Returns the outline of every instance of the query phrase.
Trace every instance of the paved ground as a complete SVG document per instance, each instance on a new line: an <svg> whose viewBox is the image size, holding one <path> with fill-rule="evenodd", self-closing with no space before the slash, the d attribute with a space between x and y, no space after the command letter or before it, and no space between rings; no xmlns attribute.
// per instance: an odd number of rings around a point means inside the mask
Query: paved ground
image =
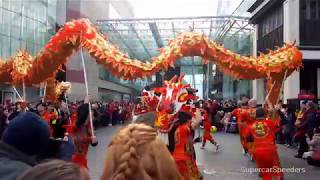
<svg viewBox="0 0 320 180"><path fill-rule="evenodd" d="M252 174L243 172L244 168L251 168L256 167L254 163L249 161L247 157L244 157L241 153L239 139L238 135L218 133L214 136L222 146L222 151L218 152L214 152L214 146L208 143L205 150L201 150L199 143L195 145L197 156L197 162L201 170L204 175L204 179L209 180L213 179L222 180L259 180L257 174L253 173ZM89 151L89 167L93 180L98 180L102 172L104 164L104 156L106 148L113 135L121 126L117 126L113 127L108 127L102 128L96 131L97 136L100 144L96 147L91 147ZM320 168L310 166L303 160L294 158L295 150L279 145L279 150L282 166L285 168L305 168L306 172L304 173L285 173L285 179L294 180L317 180L320 176Z"/></svg>

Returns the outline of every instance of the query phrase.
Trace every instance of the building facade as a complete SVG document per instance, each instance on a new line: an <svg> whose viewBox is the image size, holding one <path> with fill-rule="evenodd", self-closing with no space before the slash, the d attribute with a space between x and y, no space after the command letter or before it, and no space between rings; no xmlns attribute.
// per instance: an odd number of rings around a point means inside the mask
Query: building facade
<svg viewBox="0 0 320 180"><path fill-rule="evenodd" d="M247 10L252 14L251 23L255 25L256 29L254 39L254 55L258 55L261 52L265 52L278 46L282 46L283 42L290 43L295 43L303 53L303 66L299 71L295 71L284 83L282 98L285 102L289 99L296 99L300 93L314 94L316 98L320 98L320 38L318 34L320 27L320 1L316 0L258 0ZM253 81L253 96L257 99L259 103L263 103L266 93L266 82L264 79L261 79Z"/></svg>
<svg viewBox="0 0 320 180"><path fill-rule="evenodd" d="M89 1L85 0L70 1L66 0L59 0L58 2L57 15L57 24L62 25L67 21L80 18L88 18L92 23L96 23L99 20L103 19L103 20L111 18L132 18L134 15L130 4L126 1L94 0ZM116 101L120 101L129 97L137 91L126 82L122 81L115 78L103 68L96 64L95 60L86 52L84 50L84 56L88 82L90 100ZM72 91L68 96L70 100L79 100L85 98L85 89L83 69L80 52L77 52L70 60L66 66L66 81L71 82L72 87Z"/></svg>
<svg viewBox="0 0 320 180"><path fill-rule="evenodd" d="M12 56L14 56L19 50L24 49L34 56L40 51L55 32L56 30L55 26L56 18L56 0L31 0L27 1L21 0L1 0L0 3L0 59L5 60ZM16 101L16 95L11 85L5 84L0 84L0 103L2 103L6 100L11 99L12 101ZM29 102L33 102L39 100L39 95L40 91L38 87L27 87L27 98ZM21 95L22 93L22 88L18 86L17 88Z"/></svg>
<svg viewBox="0 0 320 180"><path fill-rule="evenodd" d="M252 92L251 91L251 81L247 80L236 79L226 74L221 71L214 65L212 65L212 72L208 72L212 75L211 79L209 76L209 97L215 99L222 99L226 100L231 99L239 99L241 95L251 96ZM252 33L246 33L242 34L238 33L225 33L222 37L218 37L218 42L223 44L225 48L226 48L242 55L247 55L252 53ZM218 0L217 9L217 16L224 15L240 15L236 13L238 8L242 1L232 0ZM223 21L216 24L223 27L227 23ZM240 29L237 31L239 32L242 30Z"/></svg>
<svg viewBox="0 0 320 180"><path fill-rule="evenodd" d="M16 54L18 50L25 49L32 55L36 55L63 24L69 20L81 18L89 18L94 24L98 19L119 18L132 18L134 14L130 4L126 1L94 0L31 0L26 1L22 0L0 0L0 59L4 60ZM87 70L88 83L89 85L90 99L95 100L115 100L119 101L135 93L135 89L130 87L129 83L115 79L101 67L97 65L93 59L85 52L85 62ZM67 64L65 69L66 73L58 78L72 82L72 92L69 96L70 100L83 99L85 95L85 90L83 71L80 53L76 53ZM0 102L4 102L7 98L13 101L17 99L16 95L11 85L7 84L0 84ZM34 87L27 87L26 99L30 102L34 102L39 100L39 96L43 95L39 85ZM22 87L17 87L19 94L22 94Z"/></svg>

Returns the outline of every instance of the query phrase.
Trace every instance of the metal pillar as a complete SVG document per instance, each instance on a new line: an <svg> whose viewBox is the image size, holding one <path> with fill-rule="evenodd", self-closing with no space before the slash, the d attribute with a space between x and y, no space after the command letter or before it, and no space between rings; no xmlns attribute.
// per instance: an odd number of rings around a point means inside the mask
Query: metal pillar
<svg viewBox="0 0 320 180"><path fill-rule="evenodd" d="M209 74L210 65L209 62L207 65L206 80L206 98L209 99L209 76L210 72Z"/></svg>
<svg viewBox="0 0 320 180"><path fill-rule="evenodd" d="M192 80L193 88L197 89L196 88L195 79L194 64L194 56L192 56Z"/></svg>

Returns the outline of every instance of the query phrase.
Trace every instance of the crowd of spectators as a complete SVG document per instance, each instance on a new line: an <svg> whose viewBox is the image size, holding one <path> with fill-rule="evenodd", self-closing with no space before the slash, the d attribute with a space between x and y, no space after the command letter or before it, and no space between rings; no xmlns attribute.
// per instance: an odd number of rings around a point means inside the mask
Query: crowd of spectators
<svg viewBox="0 0 320 180"><path fill-rule="evenodd" d="M131 117L134 105L134 103L128 102L121 102L113 101L108 103L106 102L94 102L92 105L93 115L95 124L95 128L101 125L104 126L110 126L118 124L122 124L126 121Z"/></svg>
<svg viewBox="0 0 320 180"><path fill-rule="evenodd" d="M306 158L309 164L320 166L320 113L318 105L314 101L308 100L304 100L300 105L300 109L297 109L296 106L289 106L281 101L277 104L278 114L281 121L279 130L276 135L276 144L282 144L290 148L298 149L298 153L294 156L297 158ZM212 124L217 127L218 130L224 130L233 118L231 112L238 107L240 107L240 102L233 100L221 101L219 102L214 100L212 101L210 100L206 102L207 109L212 120Z"/></svg>
<svg viewBox="0 0 320 180"><path fill-rule="evenodd" d="M78 127L78 125L73 123L78 123L80 118L79 109L88 103L84 101L72 102L67 103L64 101L54 102L46 102L40 101L36 103L30 103L20 102L12 103L6 100L5 104L0 105L0 171L0 179L6 179L10 180L16 179L22 175L22 173L44 160L49 158L70 161L77 145L72 141L74 134L70 135L70 127ZM133 107L133 103L125 102L111 102L107 103L97 102L91 102L91 106L93 119L93 123L96 128L100 126L111 126L124 123L130 118ZM61 169L62 162L58 162L46 163L53 166L48 168L45 163L35 167L44 170L43 172L30 171L20 178L23 179L36 179L45 176L46 171L51 171L61 170L71 177L86 177L80 179L89 179L87 175L87 170L72 163L65 164L66 169ZM48 173L47 176L58 177L59 175L52 173Z"/></svg>
<svg viewBox="0 0 320 180"><path fill-rule="evenodd" d="M44 120L48 121L51 126L55 129L53 136L57 138L62 138L64 135L64 130L63 125L68 124L68 120L71 115L76 112L77 107L84 103L84 101L70 102L69 101L68 105L64 102L55 103L45 102L30 103L26 104L21 102L12 103L8 101L4 104L0 105L0 136L1 136L9 122L21 112L33 112L41 116ZM134 104L130 102L121 102L113 101L111 102L92 102L92 108L94 127L97 128L100 126L110 126L118 124L122 124L130 118L132 110L133 110Z"/></svg>
<svg viewBox="0 0 320 180"><path fill-rule="evenodd" d="M65 138L65 125L69 124L72 117L77 111L78 107L85 103L83 100L76 102L70 102L68 105L64 102L55 103L41 102L28 104L21 102L13 103L7 102L0 106L0 136L3 138L0 142L0 164L6 164L6 168L0 170L0 179L13 179L22 175L21 173L35 165L38 160L53 156L51 153L55 151L55 147L48 147L45 149L41 149L42 145L44 148L48 143L49 138L60 139ZM276 140L278 144L284 144L289 147L297 148L298 153L296 158L305 158L310 165L320 166L320 118L317 104L312 101L303 101L299 109L295 109L281 102L277 106L280 122L280 131L277 133ZM134 108L134 103L126 102L92 102L92 112L94 125L97 129L100 126L112 126L117 124L121 124L130 119ZM206 109L212 121L212 125L216 126L218 130L224 130L227 123L233 118L231 113L235 108L239 107L240 103L234 100L220 101L212 100L208 100L201 103L204 109ZM79 167L74 166L76 171L70 173L75 176L87 176L86 169L81 169L82 174L72 174L79 171ZM1 174L9 175L1 177ZM28 172L25 176L29 177ZM46 127L44 124L50 124ZM32 158L37 156L37 159Z"/></svg>
<svg viewBox="0 0 320 180"><path fill-rule="evenodd" d="M319 130L320 122L319 109L317 104L312 101L305 100L301 104L299 109L294 109L290 106L281 103L280 101L279 106L281 106L279 113L281 120L280 130L277 137L277 143L286 145L289 147L298 148L298 153L294 156L297 158L306 158L309 164L320 166L320 145Z"/></svg>

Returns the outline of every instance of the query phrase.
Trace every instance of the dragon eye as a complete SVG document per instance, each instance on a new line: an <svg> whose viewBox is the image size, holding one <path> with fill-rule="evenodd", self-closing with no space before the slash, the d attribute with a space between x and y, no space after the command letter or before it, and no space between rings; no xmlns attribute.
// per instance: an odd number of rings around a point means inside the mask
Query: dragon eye
<svg viewBox="0 0 320 180"><path fill-rule="evenodd" d="M188 93L182 93L178 98L178 102L185 102L186 100L187 95L188 97Z"/></svg>

